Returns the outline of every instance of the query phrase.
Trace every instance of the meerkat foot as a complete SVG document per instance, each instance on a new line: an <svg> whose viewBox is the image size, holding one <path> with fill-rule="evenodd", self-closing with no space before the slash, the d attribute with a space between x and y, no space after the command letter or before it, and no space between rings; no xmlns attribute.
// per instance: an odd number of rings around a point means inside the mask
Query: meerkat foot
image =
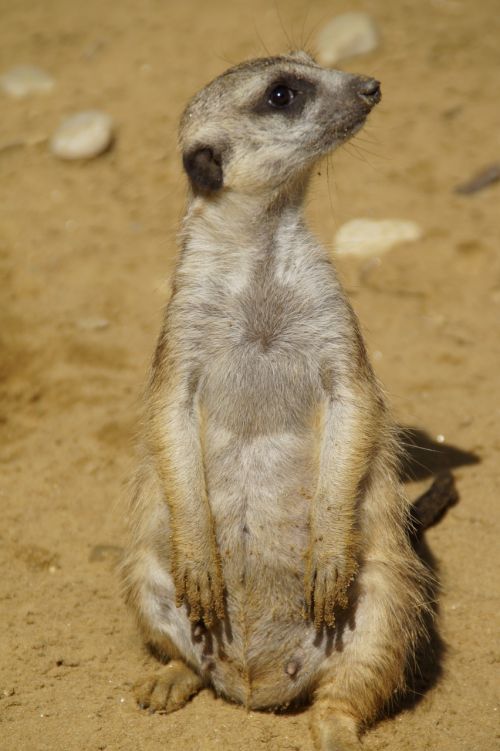
<svg viewBox="0 0 500 751"><path fill-rule="evenodd" d="M323 705L321 703L314 705L311 726L312 734L317 751L360 751L363 747L358 736L358 724L353 717L342 712L334 711L330 710L327 704Z"/></svg>
<svg viewBox="0 0 500 751"><path fill-rule="evenodd" d="M173 660L155 674L137 682L134 687L134 693L138 704L141 709L148 709L152 712L158 712L169 713L181 708L188 702L190 698L200 691L203 684L198 675L180 660Z"/></svg>

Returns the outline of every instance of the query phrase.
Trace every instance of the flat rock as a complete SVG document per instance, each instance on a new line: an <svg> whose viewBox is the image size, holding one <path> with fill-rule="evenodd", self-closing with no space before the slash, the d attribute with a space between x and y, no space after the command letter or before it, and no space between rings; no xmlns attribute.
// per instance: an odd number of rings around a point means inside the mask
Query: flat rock
<svg viewBox="0 0 500 751"><path fill-rule="evenodd" d="M47 93L51 91L55 85L54 79L46 72L38 67L27 65L23 65L12 68L8 70L0 76L0 87L5 94L14 98L23 98L32 94Z"/></svg>
<svg viewBox="0 0 500 751"><path fill-rule="evenodd" d="M110 324L109 320L105 318L96 317L80 318L76 323L79 328L84 331L93 331L102 330L108 328Z"/></svg>
<svg viewBox="0 0 500 751"><path fill-rule="evenodd" d="M110 116L102 111L94 110L88 110L73 115L63 120L50 142L50 150L57 157L68 160L88 159L98 156L103 153L110 147L113 137L113 122Z"/></svg>
<svg viewBox="0 0 500 751"><path fill-rule="evenodd" d="M320 64L326 66L332 66L340 60L373 51L379 45L379 34L374 21L368 14L360 12L349 12L335 17L322 28L317 35L316 42L317 59Z"/></svg>
<svg viewBox="0 0 500 751"><path fill-rule="evenodd" d="M349 221L340 228L336 234L334 244L337 255L349 255L361 257L367 257L379 255L389 250L400 243L414 241L420 238L423 233L419 225L411 221L393 219L377 220L360 218Z"/></svg>

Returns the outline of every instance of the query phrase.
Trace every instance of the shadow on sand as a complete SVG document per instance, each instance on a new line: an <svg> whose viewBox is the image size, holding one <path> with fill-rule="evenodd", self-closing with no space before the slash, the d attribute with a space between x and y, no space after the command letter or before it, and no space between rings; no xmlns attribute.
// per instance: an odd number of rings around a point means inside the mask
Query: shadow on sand
<svg viewBox="0 0 500 751"><path fill-rule="evenodd" d="M434 440L425 432L416 428L400 425L400 439L404 452L401 468L401 480L407 482L434 478L430 488L412 502L412 512L413 528L410 532L414 549L431 574L432 579L428 589L428 597L431 604L431 612L427 620L428 638L417 649L414 664L408 667L408 693L393 703L385 713L385 717L391 717L403 710L414 707L439 680L442 674L442 666L446 651L446 646L439 633L439 593L440 585L438 564L425 539L425 530L442 520L449 508L458 502L459 497L451 470L463 466L477 464L480 460L479 456L450 444L440 443Z"/></svg>

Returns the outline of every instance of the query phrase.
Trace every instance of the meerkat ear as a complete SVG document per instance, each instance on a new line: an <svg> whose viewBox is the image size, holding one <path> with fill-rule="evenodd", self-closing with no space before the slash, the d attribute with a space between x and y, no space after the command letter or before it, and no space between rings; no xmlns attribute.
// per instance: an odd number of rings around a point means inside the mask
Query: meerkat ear
<svg viewBox="0 0 500 751"><path fill-rule="evenodd" d="M184 168L191 182L194 189L205 191L216 191L222 188L223 184L223 174L221 154L209 147L205 146L201 146L183 154L183 162Z"/></svg>

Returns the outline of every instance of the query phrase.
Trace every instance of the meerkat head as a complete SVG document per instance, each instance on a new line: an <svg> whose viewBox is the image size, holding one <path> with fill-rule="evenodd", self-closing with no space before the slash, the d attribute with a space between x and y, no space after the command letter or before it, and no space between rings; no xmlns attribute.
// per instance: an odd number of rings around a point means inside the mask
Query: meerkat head
<svg viewBox="0 0 500 751"><path fill-rule="evenodd" d="M305 52L297 52L285 56L256 59L231 68L200 91L190 102L181 119L180 140L184 166L195 193L216 194L224 190L242 191L275 190L306 176L316 161L352 136L360 129L373 106L381 99L379 82L363 76L322 68Z"/></svg>

